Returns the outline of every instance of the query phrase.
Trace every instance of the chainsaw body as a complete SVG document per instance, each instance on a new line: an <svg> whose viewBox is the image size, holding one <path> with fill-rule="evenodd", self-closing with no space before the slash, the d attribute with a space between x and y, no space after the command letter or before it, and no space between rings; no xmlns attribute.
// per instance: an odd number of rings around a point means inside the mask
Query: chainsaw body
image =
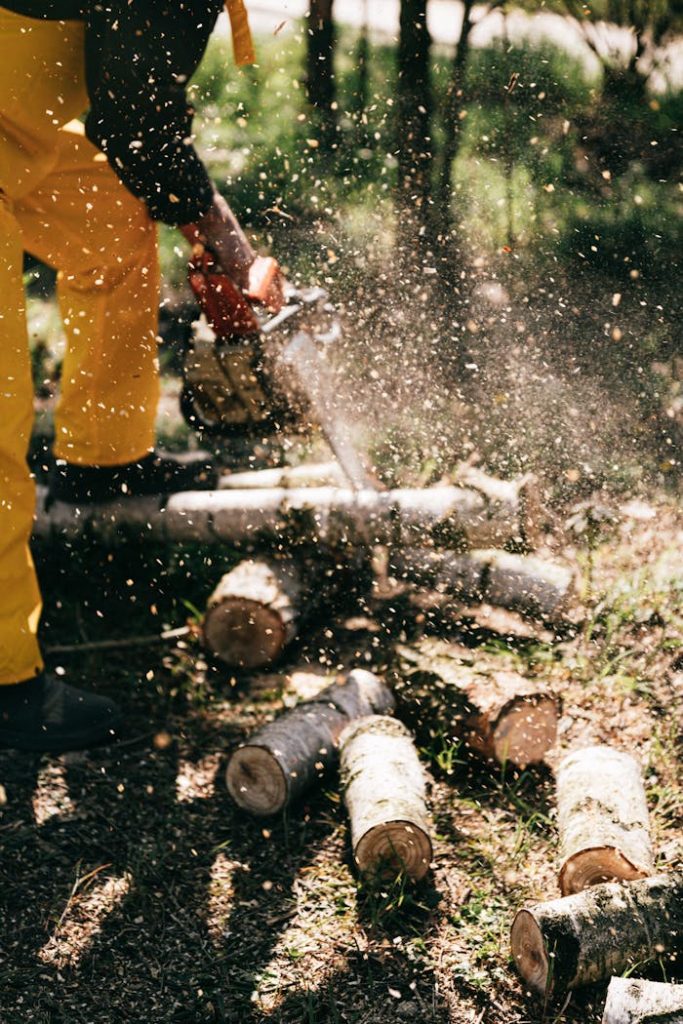
<svg viewBox="0 0 683 1024"><path fill-rule="evenodd" d="M203 440L219 448L221 439L255 444L282 434L307 434L315 424L309 397L288 367L287 352L292 340L306 332L323 362L325 348L338 337L339 327L324 290L319 288L297 289L286 285L284 305L273 298L272 277L278 272L275 260L257 260L253 294L245 295L215 264L205 250L194 254L188 278L203 314L193 325L192 337L184 353L184 384L180 405L185 419Z"/></svg>

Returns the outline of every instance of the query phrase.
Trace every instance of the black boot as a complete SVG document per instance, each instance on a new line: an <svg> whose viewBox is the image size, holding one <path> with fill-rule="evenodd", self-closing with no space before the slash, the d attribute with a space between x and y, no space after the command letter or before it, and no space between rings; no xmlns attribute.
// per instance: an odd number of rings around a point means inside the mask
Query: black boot
<svg viewBox="0 0 683 1024"><path fill-rule="evenodd" d="M75 688L50 675L41 674L30 680L10 685L0 685L0 747L26 751L57 753L88 748L114 741L117 737L121 722L121 711L113 701Z"/></svg>
<svg viewBox="0 0 683 1024"><path fill-rule="evenodd" d="M137 461L115 466L83 466L60 460L55 461L50 477L48 502L62 501L79 505L116 500L125 497L134 497L171 494L179 491L211 489L216 486L218 476L216 468L211 459L205 456L173 457L153 452Z"/></svg>

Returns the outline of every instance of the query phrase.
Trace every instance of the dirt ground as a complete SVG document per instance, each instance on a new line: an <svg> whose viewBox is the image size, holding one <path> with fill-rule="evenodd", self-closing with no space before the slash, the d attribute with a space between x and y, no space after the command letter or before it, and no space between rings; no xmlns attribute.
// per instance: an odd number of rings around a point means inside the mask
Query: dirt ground
<svg viewBox="0 0 683 1024"><path fill-rule="evenodd" d="M355 663L385 671L395 639L409 641L437 627L489 657L546 680L564 696L559 748L604 741L636 754L643 763L659 865L665 870L682 861L683 533L668 498L613 507L592 535L575 516L576 546L564 551L580 568L588 619L575 636L554 641L546 632L520 638L515 621L428 614L403 595L380 596L311 632L279 672L239 679L207 661L194 634L164 646L144 643L95 652L81 646L108 637L143 636L193 620L207 579L216 579L220 567L194 552L41 552L40 567L46 596L45 635L50 664L69 679L117 696L126 710L126 737L118 747L56 758L0 753L0 1020L4 1024L55 1024L272 1022L276 1024L433 1022L437 1024L599 1024L605 996L602 985L575 994L565 1007L544 1007L525 992L510 960L508 934L514 911L527 901L557 896L553 781L550 767L506 772L477 761L448 737L435 737L421 749L430 774L436 842L432 872L420 886L364 887L351 863L347 822L334 777L283 818L259 823L234 808L224 786L225 755L246 732ZM643 970L652 978L670 977L676 966L658 961Z"/></svg>

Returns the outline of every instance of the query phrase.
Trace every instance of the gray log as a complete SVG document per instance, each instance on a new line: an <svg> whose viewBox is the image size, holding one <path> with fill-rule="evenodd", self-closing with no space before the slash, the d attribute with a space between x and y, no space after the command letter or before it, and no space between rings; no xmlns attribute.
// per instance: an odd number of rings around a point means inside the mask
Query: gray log
<svg viewBox="0 0 683 1024"><path fill-rule="evenodd" d="M375 715L353 723L342 733L339 741L342 782L344 798L351 824L351 841L355 861L360 871L376 876L395 876L402 872L417 881L428 871L432 856L429 818L426 806L426 784L425 775L409 731L396 719Z"/></svg>
<svg viewBox="0 0 683 1024"><path fill-rule="evenodd" d="M603 1017L602 1024L683 1024L683 985L615 977L610 980Z"/></svg>
<svg viewBox="0 0 683 1024"><path fill-rule="evenodd" d="M256 815L274 815L302 795L337 761L339 736L349 723L359 718L393 710L394 703L392 693L373 673L360 669L351 672L344 683L330 685L313 700L302 703L255 733L232 754L227 766L226 779L228 791L238 805Z"/></svg>
<svg viewBox="0 0 683 1024"><path fill-rule="evenodd" d="M512 954L520 973L532 990L544 997L562 997L566 991L607 979L661 955L677 955L683 943L683 871L624 883L606 883L586 889L580 893L539 904L519 911L514 920L511 935Z"/></svg>
<svg viewBox="0 0 683 1024"><path fill-rule="evenodd" d="M560 845L560 888L564 896L601 882L642 878L654 873L654 857L650 838L647 800L638 763L630 755L606 746L594 746L571 752L561 763L557 772L557 798Z"/></svg>

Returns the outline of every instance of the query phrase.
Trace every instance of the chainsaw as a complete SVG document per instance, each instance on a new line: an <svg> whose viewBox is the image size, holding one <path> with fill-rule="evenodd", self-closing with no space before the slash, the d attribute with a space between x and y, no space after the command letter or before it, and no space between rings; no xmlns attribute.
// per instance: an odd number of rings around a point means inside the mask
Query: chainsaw
<svg viewBox="0 0 683 1024"><path fill-rule="evenodd" d="M339 320L324 288L314 287L299 289L281 281L278 263L270 257L257 257L250 269L248 290L243 291L222 270L209 250L196 244L189 266L189 282L201 311L185 351L181 408L184 418L201 440L216 449L235 452L242 460L249 449L287 435L307 435L318 426L354 489L375 486L356 451L338 404L333 372L326 355L340 337Z"/></svg>

